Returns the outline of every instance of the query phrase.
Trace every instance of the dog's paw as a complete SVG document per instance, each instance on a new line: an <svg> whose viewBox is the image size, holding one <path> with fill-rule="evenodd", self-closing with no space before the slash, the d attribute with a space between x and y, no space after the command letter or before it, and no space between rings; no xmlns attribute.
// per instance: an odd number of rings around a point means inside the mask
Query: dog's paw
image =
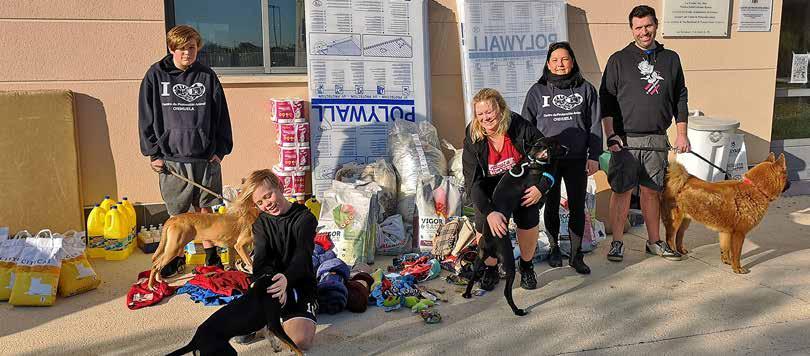
<svg viewBox="0 0 810 356"><path fill-rule="evenodd" d="M733 269L733 272L737 274L747 274L751 271L749 269L741 266L742 267L736 268L738 269Z"/></svg>
<svg viewBox="0 0 810 356"><path fill-rule="evenodd" d="M727 265L731 265L731 262L729 258L723 253L721 253L721 257L720 258L721 262Z"/></svg>
<svg viewBox="0 0 810 356"><path fill-rule="evenodd" d="M524 316L528 314L528 312L523 309L517 309L513 311L516 316Z"/></svg>
<svg viewBox="0 0 810 356"><path fill-rule="evenodd" d="M468 292L466 292L462 294L462 297L466 299L470 299L472 298L472 294Z"/></svg>

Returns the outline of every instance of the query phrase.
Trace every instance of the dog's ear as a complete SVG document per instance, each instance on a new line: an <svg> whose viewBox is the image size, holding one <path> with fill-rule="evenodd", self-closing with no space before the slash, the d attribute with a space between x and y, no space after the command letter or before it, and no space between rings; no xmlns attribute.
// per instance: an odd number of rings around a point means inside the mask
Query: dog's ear
<svg viewBox="0 0 810 356"><path fill-rule="evenodd" d="M779 157L775 162L775 163L778 167L785 168L786 168L786 162L784 153L781 153Z"/></svg>
<svg viewBox="0 0 810 356"><path fill-rule="evenodd" d="M770 152L768 157L767 157L766 161L770 162L774 162L776 159L775 154L772 152Z"/></svg>

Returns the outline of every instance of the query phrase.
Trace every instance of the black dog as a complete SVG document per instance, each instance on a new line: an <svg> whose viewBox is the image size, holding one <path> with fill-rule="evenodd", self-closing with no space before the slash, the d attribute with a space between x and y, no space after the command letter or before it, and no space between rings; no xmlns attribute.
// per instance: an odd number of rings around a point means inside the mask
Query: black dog
<svg viewBox="0 0 810 356"><path fill-rule="evenodd" d="M168 356L177 356L186 354L190 352L199 351L201 355L237 355L236 350L230 345L229 340L233 337L255 332L264 326L264 322L259 324L246 321L243 315L228 307L247 298L257 303L249 307L256 313L263 313L266 318L266 325L269 331L290 347L290 349L298 355L304 355L301 351L286 333L283 328L280 319L281 304L278 299L267 295L266 290L272 283L270 274L266 274L255 281L254 285L248 290L247 294L236 300L227 306L220 308L198 327L196 332L189 344L168 354ZM243 309L244 305L240 305L239 310Z"/></svg>
<svg viewBox="0 0 810 356"><path fill-rule="evenodd" d="M531 186L537 185L544 176L551 180L551 184L545 189L547 191L554 183L554 178L550 173L555 171L553 165L557 158L564 156L567 152L567 148L559 143L555 137L544 137L534 142L529 148L527 156L520 164L514 167L500 179L493 193L494 211L498 211L507 217L511 216L512 212L519 207L525 190ZM515 274L515 262L511 240L507 237L499 238L493 235L485 219L478 248L478 255L473 265L474 277L469 281L465 293L461 295L465 298L471 298L471 291L475 283L479 278L483 261L489 257L495 257L500 261L506 274L504 292L504 296L515 315L521 316L526 315L526 311L517 307L513 301L512 290ZM543 195L538 203L542 207L545 201L546 192L542 192Z"/></svg>

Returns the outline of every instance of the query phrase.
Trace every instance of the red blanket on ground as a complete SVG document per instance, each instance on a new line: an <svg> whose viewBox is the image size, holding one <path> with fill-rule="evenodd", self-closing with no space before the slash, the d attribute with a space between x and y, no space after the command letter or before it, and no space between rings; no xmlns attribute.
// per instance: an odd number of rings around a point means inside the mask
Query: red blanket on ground
<svg viewBox="0 0 810 356"><path fill-rule="evenodd" d="M238 271L225 271L218 267L214 266L197 266L194 271L196 274L188 283L204 288L221 295L230 296L237 290L244 294L250 286L250 282L246 273Z"/></svg>
<svg viewBox="0 0 810 356"><path fill-rule="evenodd" d="M127 294L127 307L132 310L138 309L159 303L162 299L173 294L178 287L173 287L164 282L156 282L154 292L148 288L148 282L150 271L146 270L138 274L138 280L132 286Z"/></svg>

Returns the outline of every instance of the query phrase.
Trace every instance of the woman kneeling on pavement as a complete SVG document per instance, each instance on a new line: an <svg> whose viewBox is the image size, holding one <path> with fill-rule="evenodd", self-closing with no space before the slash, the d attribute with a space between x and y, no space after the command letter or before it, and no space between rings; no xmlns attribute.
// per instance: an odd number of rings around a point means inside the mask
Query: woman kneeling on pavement
<svg viewBox="0 0 810 356"><path fill-rule="evenodd" d="M508 217L492 209L492 196L496 186L503 175L522 160L525 155L524 148L530 143L543 137L536 127L509 109L502 95L494 89L484 88L473 97L474 120L467 126L463 149L463 171L466 190L470 196L475 208L475 225L479 239L486 221L494 235L506 238ZM521 253L521 257L518 270L521 276L521 287L528 290L538 287L532 261L537 246L539 215L538 203L543 195L537 187L533 186L524 191L520 207L513 212L513 217L517 227L517 238ZM486 266L480 284L481 289L493 290L500 279L495 258L490 258L483 262Z"/></svg>
<svg viewBox="0 0 810 356"><path fill-rule="evenodd" d="M590 268L585 264L581 248L585 223L585 203L587 176L594 174L598 169L598 158L602 151L602 130L597 92L593 86L582 77L572 49L567 42L558 42L550 45L545 66L541 78L530 88L524 103L523 116L534 124L546 136L556 136L562 144L569 148L568 155L559 161L554 176L561 178L566 187L570 217L568 229L571 244L569 265L582 274L590 274ZM562 184L552 186L548 193L544 211L544 223L551 247L548 263L553 267L562 267L562 258L559 243L560 225L559 210Z"/></svg>

